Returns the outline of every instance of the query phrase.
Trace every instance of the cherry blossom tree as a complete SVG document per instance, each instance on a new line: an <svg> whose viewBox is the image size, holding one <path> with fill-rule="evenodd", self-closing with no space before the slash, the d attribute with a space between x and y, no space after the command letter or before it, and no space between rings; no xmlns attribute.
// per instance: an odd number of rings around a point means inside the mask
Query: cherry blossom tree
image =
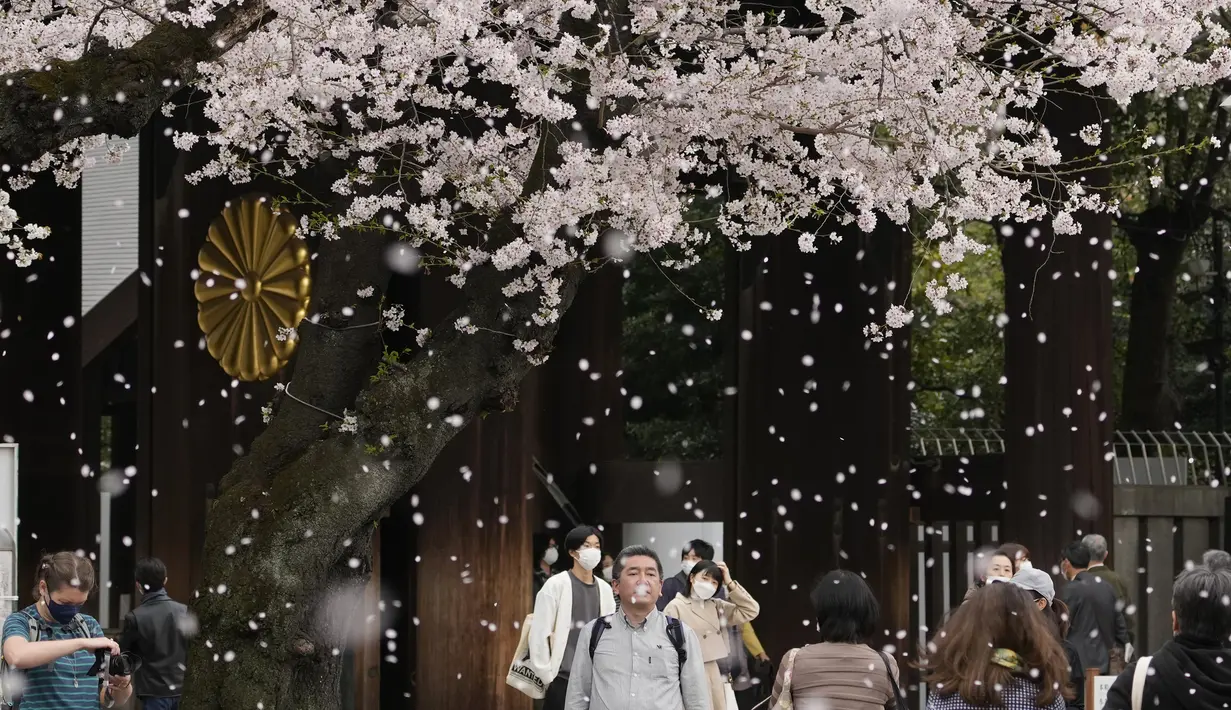
<svg viewBox="0 0 1231 710"><path fill-rule="evenodd" d="M1058 236L1080 233L1076 212L1116 209L1068 167L1098 160L1097 153L1064 156L1036 113L1051 91L1100 92L1122 105L1141 92L1170 92L1223 79L1231 72L1231 55L1214 0L804 0L779 6L708 0L456 0L319 2L315 0L81 0L54 10L31 0L9 0L0 13L0 238L18 267L37 268L39 240L58 238L12 212L8 193L41 178L73 185L90 150L111 135L131 136L184 86L194 87L213 130L172 136L179 149L208 152L208 162L190 181L333 174L331 194L310 197L301 225L319 249L310 322L299 328L301 353L292 384L297 398L316 407L277 406L266 431L227 476L208 519L204 592L192 605L203 630L192 651L186 708L336 708L340 658L328 647L339 632L321 600L363 581L374 520L415 485L453 434L483 412L512 408L521 378L548 357L559 322L586 274L630 252L658 252L666 267L688 268L711 238L746 249L753 239L788 236L805 252L816 251L848 223L870 233L881 219L903 224L922 215L946 265L984 247L962 230L967 221L1049 222ZM343 337L339 328L375 319L402 328L402 309L382 301L389 243L412 247L462 289L462 305L442 323L420 325L420 351L371 378L381 353L376 339ZM957 271L925 289L939 312L964 281ZM688 205L702 197L721 205L711 228L688 222ZM874 342L912 317L897 305L866 330ZM1084 143L1097 147L1100 124L1082 129ZM1064 189L1043 194L1034 189L1043 176ZM342 423L322 434L332 411ZM836 228L797 231L803 222Z"/></svg>

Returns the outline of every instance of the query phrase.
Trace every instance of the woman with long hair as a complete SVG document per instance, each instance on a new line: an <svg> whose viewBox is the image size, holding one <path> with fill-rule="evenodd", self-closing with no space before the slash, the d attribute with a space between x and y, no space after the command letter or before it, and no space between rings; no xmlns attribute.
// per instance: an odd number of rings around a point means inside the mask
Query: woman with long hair
<svg viewBox="0 0 1231 710"><path fill-rule="evenodd" d="M928 710L962 710L1033 707L1065 710L1068 691L1069 665L1060 641L1048 620L1038 610L1028 593L1015 584L991 584L978 591L953 614L930 644L928 653L919 665L931 690L928 702Z"/></svg>

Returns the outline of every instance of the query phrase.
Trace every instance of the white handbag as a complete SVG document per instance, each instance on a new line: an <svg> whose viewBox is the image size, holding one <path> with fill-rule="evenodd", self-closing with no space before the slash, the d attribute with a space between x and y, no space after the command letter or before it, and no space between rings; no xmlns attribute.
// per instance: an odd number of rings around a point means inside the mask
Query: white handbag
<svg viewBox="0 0 1231 710"><path fill-rule="evenodd" d="M520 639L506 679L507 684L532 699L541 699L545 697L547 686L537 672L529 663L529 653L528 642L530 626L534 615L530 614L525 619L522 625Z"/></svg>

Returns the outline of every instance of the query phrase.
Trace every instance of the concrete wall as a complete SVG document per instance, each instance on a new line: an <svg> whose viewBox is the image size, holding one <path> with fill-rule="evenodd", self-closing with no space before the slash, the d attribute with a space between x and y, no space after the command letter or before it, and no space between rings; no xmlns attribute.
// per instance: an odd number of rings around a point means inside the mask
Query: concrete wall
<svg viewBox="0 0 1231 710"><path fill-rule="evenodd" d="M715 547L715 561L723 561L723 522L696 522L628 523L623 525L623 545L647 545L658 553L664 565L664 576L670 576L679 571L679 561L685 544L694 539L703 539Z"/></svg>

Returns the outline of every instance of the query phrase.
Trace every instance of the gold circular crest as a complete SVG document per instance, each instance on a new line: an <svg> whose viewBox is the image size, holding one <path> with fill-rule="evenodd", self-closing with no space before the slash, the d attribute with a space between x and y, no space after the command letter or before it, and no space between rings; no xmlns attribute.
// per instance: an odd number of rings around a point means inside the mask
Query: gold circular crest
<svg viewBox="0 0 1231 710"><path fill-rule="evenodd" d="M211 225L206 242L198 254L200 274L195 285L199 326L205 335L209 352L221 365L226 373L243 381L258 381L271 377L287 363L295 350L296 338L287 334L305 318L310 297L310 255L305 242L296 235L298 223L289 212L273 209L270 197L251 195L229 203Z"/></svg>

